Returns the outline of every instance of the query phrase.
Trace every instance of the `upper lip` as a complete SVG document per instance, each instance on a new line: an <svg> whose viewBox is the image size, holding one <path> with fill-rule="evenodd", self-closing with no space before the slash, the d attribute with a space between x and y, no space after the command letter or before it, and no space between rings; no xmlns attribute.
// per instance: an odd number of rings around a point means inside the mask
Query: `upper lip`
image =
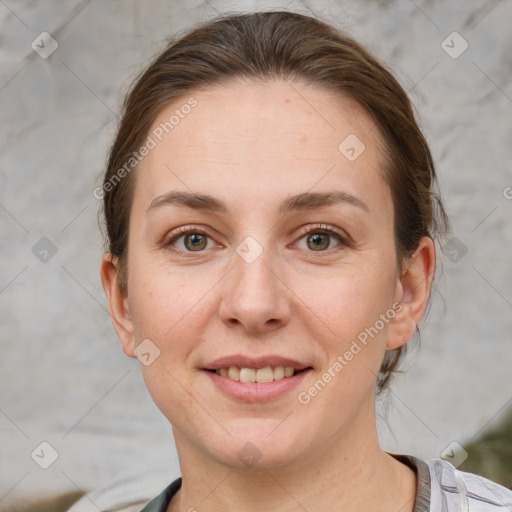
<svg viewBox="0 0 512 512"><path fill-rule="evenodd" d="M310 366L289 358L276 355L271 355L256 357L250 357L242 355L232 355L219 358L209 363L205 367L206 370L215 370L234 366L242 368L253 368L257 369L269 366L290 366L299 371L307 368Z"/></svg>

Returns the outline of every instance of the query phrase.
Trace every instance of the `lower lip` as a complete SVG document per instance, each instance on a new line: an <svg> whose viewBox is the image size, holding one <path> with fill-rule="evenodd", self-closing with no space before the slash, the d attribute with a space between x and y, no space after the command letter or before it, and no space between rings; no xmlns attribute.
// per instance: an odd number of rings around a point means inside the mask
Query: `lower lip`
<svg viewBox="0 0 512 512"><path fill-rule="evenodd" d="M247 402L259 402L268 401L277 398L298 386L307 376L313 370L307 369L290 377L286 377L280 380L264 383L243 383L217 374L217 373L205 370L203 371L221 391L233 398Z"/></svg>

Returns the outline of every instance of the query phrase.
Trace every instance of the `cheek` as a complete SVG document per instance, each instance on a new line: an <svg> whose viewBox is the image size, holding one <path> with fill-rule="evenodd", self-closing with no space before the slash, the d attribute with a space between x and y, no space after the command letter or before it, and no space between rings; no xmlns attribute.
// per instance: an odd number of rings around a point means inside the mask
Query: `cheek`
<svg viewBox="0 0 512 512"><path fill-rule="evenodd" d="M385 344L389 323L392 319L393 287L393 277L375 262L362 269L353 269L320 280L303 277L296 291L301 300L298 306L297 316L306 320L310 334L322 347L325 354L324 368L330 368L335 361L341 361L343 369L338 365L337 369L331 368L331 372L341 377L336 380L345 381L341 389L368 388L380 367L385 350Z"/></svg>
<svg viewBox="0 0 512 512"><path fill-rule="evenodd" d="M320 279L302 276L300 280L297 280L294 289L305 305L311 307L311 314L315 313L323 323L326 330L333 335L353 336L357 335L358 331L372 324L391 306L393 294L392 278L378 264L370 264L362 268L357 268L346 269L338 274L332 273Z"/></svg>
<svg viewBox="0 0 512 512"><path fill-rule="evenodd" d="M189 356L202 337L201 332L203 328L200 323L206 316L200 301L205 289L197 289L192 282L185 282L169 276L165 271L148 275L138 280L134 275L133 304L136 311L135 331L138 342L149 339L154 345L157 356L150 365L141 364L140 368L148 390L155 403L167 417L172 417L172 411L178 410L180 405L190 397L183 389L190 389L188 369Z"/></svg>
<svg viewBox="0 0 512 512"><path fill-rule="evenodd" d="M163 341L166 333L171 334L173 327L185 313L187 303L183 285L177 282L151 266L151 261L142 261L140 257L132 257L132 266L129 270L130 284L129 282L130 305L135 314L134 319L134 326L138 341L149 338L162 350L164 346Z"/></svg>
<svg viewBox="0 0 512 512"><path fill-rule="evenodd" d="M193 271L191 266L185 273L182 269L168 270L157 265L152 268L150 260L145 265L133 258L134 270L132 274L131 300L132 308L136 312L134 326L137 341L149 339L160 349L160 360L166 368L183 370L187 356L200 341L211 312L205 311L209 304L208 291L212 288L215 281L214 277Z"/></svg>

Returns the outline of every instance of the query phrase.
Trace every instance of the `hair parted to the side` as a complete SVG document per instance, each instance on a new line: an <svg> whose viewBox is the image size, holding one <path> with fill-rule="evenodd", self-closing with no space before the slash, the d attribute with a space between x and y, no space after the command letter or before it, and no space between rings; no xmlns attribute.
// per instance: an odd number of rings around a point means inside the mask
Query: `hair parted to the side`
<svg viewBox="0 0 512 512"><path fill-rule="evenodd" d="M176 41L171 41L138 78L125 98L117 133L109 154L107 168L103 177L103 211L107 233L106 247L116 261L118 282L123 293L127 293L127 253L130 211L136 170L129 172L114 186L106 186L144 142L154 121L165 106L197 90L228 82L233 79L295 81L321 88L355 100L374 121L385 143L387 164L382 173L390 188L394 206L394 224L397 265L400 271L405 260L413 253L422 237L427 236L435 240L449 230L449 223L439 193L435 191L437 180L433 160L427 143L417 123L407 94L389 71L353 39L320 20L294 12L272 11L219 17L198 26ZM377 378L377 395L386 388L406 349L407 344L395 350L387 350Z"/></svg>

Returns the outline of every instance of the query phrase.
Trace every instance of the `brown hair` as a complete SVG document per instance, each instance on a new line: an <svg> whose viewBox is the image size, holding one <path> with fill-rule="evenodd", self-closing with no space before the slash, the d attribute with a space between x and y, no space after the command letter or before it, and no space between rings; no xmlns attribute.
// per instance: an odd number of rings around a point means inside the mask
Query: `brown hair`
<svg viewBox="0 0 512 512"><path fill-rule="evenodd" d="M155 119L164 107L186 94L237 78L253 80L295 80L354 99L370 116L379 129L386 146L386 167L384 175L390 188L394 205L395 244L399 271L404 260L416 249L421 238L425 236L433 238L448 228L449 223L438 193L433 192L436 176L431 153L417 123L407 95L392 74L354 40L320 20L292 12L278 11L225 16L200 25L176 41L171 41L138 78L125 99L116 138L111 148L103 181L103 207L108 239L108 250L117 260L118 282L123 293L127 293L127 242L135 172L126 172L126 163L143 144ZM377 380L378 395L386 386L406 349L406 345L386 352Z"/></svg>

